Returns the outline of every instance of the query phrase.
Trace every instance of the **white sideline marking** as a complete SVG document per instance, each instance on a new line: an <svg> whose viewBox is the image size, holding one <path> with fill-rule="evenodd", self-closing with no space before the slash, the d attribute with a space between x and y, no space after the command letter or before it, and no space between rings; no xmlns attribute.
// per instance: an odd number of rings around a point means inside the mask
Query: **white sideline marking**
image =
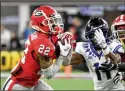
<svg viewBox="0 0 125 91"><path fill-rule="evenodd" d="M91 75L88 73L72 73L71 75L67 75L64 73L58 73L53 77L56 78L78 78L85 79L83 78L91 79ZM11 73L7 73L1 72L1 78L7 78L10 74Z"/></svg>

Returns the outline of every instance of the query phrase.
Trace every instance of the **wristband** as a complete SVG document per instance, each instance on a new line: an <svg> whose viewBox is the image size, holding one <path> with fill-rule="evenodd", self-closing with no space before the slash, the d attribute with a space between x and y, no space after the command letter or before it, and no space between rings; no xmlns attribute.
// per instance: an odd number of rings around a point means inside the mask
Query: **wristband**
<svg viewBox="0 0 125 91"><path fill-rule="evenodd" d="M115 65L111 68L114 70L116 70L117 69L118 71L118 64L113 64Z"/></svg>
<svg viewBox="0 0 125 91"><path fill-rule="evenodd" d="M107 45L105 49L103 49L104 56L105 55L107 55L110 51L110 49Z"/></svg>

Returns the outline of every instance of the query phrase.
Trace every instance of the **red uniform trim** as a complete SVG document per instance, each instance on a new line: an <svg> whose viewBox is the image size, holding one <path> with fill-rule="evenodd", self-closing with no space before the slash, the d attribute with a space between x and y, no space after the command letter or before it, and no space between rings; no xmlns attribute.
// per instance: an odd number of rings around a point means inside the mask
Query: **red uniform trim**
<svg viewBox="0 0 125 91"><path fill-rule="evenodd" d="M15 84L14 80L10 85L8 89L10 91L11 91L13 87Z"/></svg>

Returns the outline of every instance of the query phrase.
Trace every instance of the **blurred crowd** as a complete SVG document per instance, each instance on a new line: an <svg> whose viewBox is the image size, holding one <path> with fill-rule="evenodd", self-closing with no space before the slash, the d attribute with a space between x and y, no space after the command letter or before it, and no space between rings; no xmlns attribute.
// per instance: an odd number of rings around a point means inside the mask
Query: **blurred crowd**
<svg viewBox="0 0 125 91"><path fill-rule="evenodd" d="M24 44L30 34L32 34L35 30L31 28L31 25L29 21L28 20L25 24L25 26L23 30L23 33L19 35L17 33L19 32L14 32L14 30L11 30L6 27L6 25L2 24L0 25L1 31L0 30L1 34L0 32L1 36L1 46L0 50L10 50L8 51L14 50L19 51L17 50L23 51L24 49ZM82 33L84 30L84 28L86 24L91 17L89 16L83 16L83 15L79 13L75 15L70 15L70 16L65 13L62 14L62 15L64 23L64 31L68 31L72 33L73 34L73 38L77 41L75 42L86 41L81 34L84 34ZM73 69L79 69L84 71L88 71L88 69L86 65L87 64L81 64L79 65L73 66ZM75 44L74 42L73 47L75 50L76 43Z"/></svg>
<svg viewBox="0 0 125 91"><path fill-rule="evenodd" d="M3 50L17 50L22 48L20 47L22 47L19 39L16 33L6 28L5 25L1 25L0 28L1 26L1 32L0 30L1 38L1 48L0 49Z"/></svg>
<svg viewBox="0 0 125 91"><path fill-rule="evenodd" d="M10 50L8 51L14 50L18 51L21 50L21 52L24 48L24 44L29 35L35 31L35 29L34 31L31 27L31 25L28 20L25 25L25 27L21 36L23 37L19 37L17 33L12 30L11 30L7 28L6 27L5 25L1 24L1 32L0 30L1 34L1 50ZM81 38L81 34L83 34L80 32L84 31L84 28L86 23L89 19L91 17L85 16L83 16L78 13L77 15L69 16L65 14L61 15L63 16L64 24L64 31L68 31L72 33L73 34L73 38L77 41L76 42L82 41L83 38ZM73 66L73 69L80 69L86 71L88 71L88 69L85 64L79 64L81 65ZM75 42L73 46L74 48L75 49L76 44Z"/></svg>
<svg viewBox="0 0 125 91"><path fill-rule="evenodd" d="M28 21L26 24L26 28L25 26L23 34L21 38L16 34L17 33L12 30L7 29L5 25L1 24L0 26L1 30L0 32L1 36L1 48L0 49L3 50L23 50L24 48L24 44L29 35L35 31L35 30L32 29L30 24L29 23Z"/></svg>
<svg viewBox="0 0 125 91"><path fill-rule="evenodd" d="M7 26L3 24L1 24L0 28L1 26L1 32L0 30L1 34L1 50L23 50L24 48L24 44L29 35L35 31L35 29L34 31L31 27L31 24L29 22L28 20L25 25L26 26L23 31L22 37L20 38L17 33L12 30L11 30L5 27ZM89 18L90 17L85 17L81 16L78 12L78 14L70 17L68 17L72 19L64 19L64 22L65 26L64 24L65 28L64 26L65 31L68 31L72 33L74 38L76 41L76 42L81 41L82 37L81 39L81 32L85 30L84 29L85 24ZM73 47L75 48L76 45L74 43Z"/></svg>

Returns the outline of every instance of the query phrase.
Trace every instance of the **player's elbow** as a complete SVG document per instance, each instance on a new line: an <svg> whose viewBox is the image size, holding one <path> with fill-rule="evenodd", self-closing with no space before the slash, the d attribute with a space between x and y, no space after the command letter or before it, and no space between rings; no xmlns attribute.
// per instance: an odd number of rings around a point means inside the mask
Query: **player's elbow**
<svg viewBox="0 0 125 91"><path fill-rule="evenodd" d="M41 69L43 73L45 78L50 79L54 76L53 67L53 65L51 65L51 66L45 69Z"/></svg>

